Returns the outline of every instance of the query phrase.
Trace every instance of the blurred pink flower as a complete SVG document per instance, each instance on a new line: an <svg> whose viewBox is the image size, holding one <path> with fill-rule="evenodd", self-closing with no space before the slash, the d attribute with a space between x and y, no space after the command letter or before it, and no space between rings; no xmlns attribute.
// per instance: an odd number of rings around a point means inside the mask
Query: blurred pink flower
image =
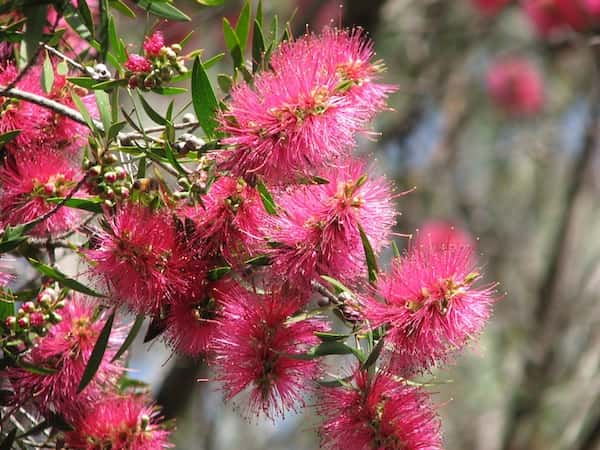
<svg viewBox="0 0 600 450"><path fill-rule="evenodd" d="M486 16L492 16L500 12L500 10L510 3L513 0L471 0L471 2L476 9L481 13Z"/></svg>
<svg viewBox="0 0 600 450"><path fill-rule="evenodd" d="M0 192L0 222L4 225L16 225L28 222L41 216L54 208L56 204L46 201L52 197L62 197L69 193L83 177L81 171L61 156L52 151L42 152L29 152L20 152L15 156L8 156L0 168L0 184L2 188ZM44 237L57 234L72 229L80 222L81 212L72 208L62 207L52 215L34 227L31 234L37 237Z"/></svg>
<svg viewBox="0 0 600 450"><path fill-rule="evenodd" d="M496 105L506 113L517 116L523 116L534 115L542 110L544 102L544 83L541 75L535 66L527 59L513 57L495 61L487 71L487 86L489 94Z"/></svg>
<svg viewBox="0 0 600 450"><path fill-rule="evenodd" d="M142 395L132 394L125 396L120 396L113 394L106 394L104 398L97 402L91 407L83 410L77 417L74 423L74 431L65 433L65 440L68 448L78 450L94 450L99 449L124 450L158 450L175 447L168 440L170 432L166 430L160 422L159 411L157 407L151 405L146 397Z"/></svg>
<svg viewBox="0 0 600 450"><path fill-rule="evenodd" d="M364 300L363 313L371 328L387 325L386 343L392 348L392 366L404 373L419 372L446 359L451 353L464 347L468 341L478 335L491 314L495 286L475 287L474 283L480 278L479 270L473 266L471 248L454 246L443 248L426 245L412 248L406 255L393 261L391 273L380 278L377 285L378 293L384 300L383 304L373 296Z"/></svg>
<svg viewBox="0 0 600 450"><path fill-rule="evenodd" d="M391 374L380 371L373 376L362 370L357 370L348 386L320 389L320 398L317 402L317 412L325 418L320 430L322 449L331 450L441 450L442 446L439 420L425 392L395 380Z"/></svg>
<svg viewBox="0 0 600 450"><path fill-rule="evenodd" d="M248 410L258 415L262 412L268 417L283 416L284 412L303 405L302 395L309 389L311 381L320 372L319 361L294 358L294 355L304 353L319 342L313 332L324 330L324 324L316 319L288 321L292 315L299 311L305 300L284 296L278 292L269 292L264 295L253 293L238 285L231 285L226 291L218 293L223 304L222 317L219 322L219 334L214 343L216 379L222 383L226 398L231 399L246 389L250 391Z"/></svg>
<svg viewBox="0 0 600 450"><path fill-rule="evenodd" d="M81 297L77 296L68 300L65 307L59 311L62 319L58 324L54 325L25 358L27 363L53 372L46 374L40 374L20 367L8 368L8 375L15 392L13 401L19 404L32 400L43 413L53 411L62 414L69 419L75 416L83 408L89 407L103 395L102 390L113 385L124 369L110 362L122 342L122 333L113 331L101 363L94 378L84 390L78 393L78 388L92 351L107 318L102 314L96 319L94 304Z"/></svg>
<svg viewBox="0 0 600 450"><path fill-rule="evenodd" d="M422 228L418 232L415 237L412 245L417 247L429 245L433 247L447 247L451 246L470 247L474 247L474 238L464 230L456 227L451 223L443 220L429 220L423 224Z"/></svg>

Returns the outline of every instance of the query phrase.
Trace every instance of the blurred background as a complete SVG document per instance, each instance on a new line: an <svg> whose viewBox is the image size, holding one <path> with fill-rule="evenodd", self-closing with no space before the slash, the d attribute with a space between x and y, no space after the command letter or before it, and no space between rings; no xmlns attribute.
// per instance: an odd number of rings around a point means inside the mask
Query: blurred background
<svg viewBox="0 0 600 450"><path fill-rule="evenodd" d="M495 315L478 342L449 366L426 378L443 419L445 446L448 450L587 450L600 449L600 308L598 293L600 285L600 209L596 207L600 188L596 132L598 100L593 37L564 30L550 37L541 37L517 2L462 0L263 0L266 16L278 14L282 22L293 16L291 26L295 35L330 24L363 27L374 40L377 56L386 62L385 81L400 87L390 100L391 110L379 116L373 128L379 133L361 141L359 153L372 157L374 169L386 173L401 191L416 187L412 193L398 198L398 233L414 233L436 219L440 228L451 226L472 236L487 280L501 282ZM232 405L225 405L212 384L197 380L211 377L202 363L173 355L158 341L149 346L138 343L131 361L135 376L149 382L166 415L178 419L175 443L179 449L229 450L239 449L310 450L320 447L314 431L318 420L308 411L275 423L243 420ZM189 24L144 22L135 27L127 18L118 27L126 42L141 42L144 32L156 25L165 32L167 42L176 42L194 29L194 35L187 48L204 48L204 59L225 50L221 29L223 16L234 22L242 2L229 0L220 8L204 8L192 0L177 0L175 4L194 19ZM225 59L210 73L231 72L230 61ZM398 246L406 246L408 240L398 237Z"/></svg>

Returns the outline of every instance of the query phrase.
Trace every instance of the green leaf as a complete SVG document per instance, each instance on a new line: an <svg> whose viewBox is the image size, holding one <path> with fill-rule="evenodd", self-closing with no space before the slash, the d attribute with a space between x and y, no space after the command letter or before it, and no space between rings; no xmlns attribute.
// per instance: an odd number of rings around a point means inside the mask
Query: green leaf
<svg viewBox="0 0 600 450"><path fill-rule="evenodd" d="M8 132L7 132L0 135L0 146L2 146L9 142L18 136L21 132L21 130L13 130Z"/></svg>
<svg viewBox="0 0 600 450"><path fill-rule="evenodd" d="M22 10L24 16L27 17L27 23L23 41L24 44L20 48L18 64L19 68L21 69L27 65L30 59L34 57L39 47L39 43L42 39L43 35L43 31L46 26L48 7L47 5L36 5L33 3L28 6L24 6Z"/></svg>
<svg viewBox="0 0 600 450"><path fill-rule="evenodd" d="M176 21L190 21L191 18L171 4L165 1L149 0L137 0L137 5L148 12L158 17Z"/></svg>
<svg viewBox="0 0 600 450"><path fill-rule="evenodd" d="M373 366L379 357L384 346L384 337L381 337L371 352L366 360L362 365L362 370L366 370Z"/></svg>
<svg viewBox="0 0 600 450"><path fill-rule="evenodd" d="M121 122L112 123L109 128L107 134L107 138L109 142L112 142L118 135L127 124L127 122L125 121L119 121Z"/></svg>
<svg viewBox="0 0 600 450"><path fill-rule="evenodd" d="M104 325L95 344L81 379L78 389L78 393L84 390L87 385L92 381L103 359L110 336L115 315L116 310L113 310Z"/></svg>
<svg viewBox="0 0 600 450"><path fill-rule="evenodd" d="M147 158L143 157L139 160L136 176L136 178L145 178L146 172L146 159Z"/></svg>
<svg viewBox="0 0 600 450"><path fill-rule="evenodd" d="M264 16L263 18L263 9L262 0L259 0L257 5L257 9L255 19L257 21L261 28L262 28Z"/></svg>
<svg viewBox="0 0 600 450"><path fill-rule="evenodd" d="M254 22L253 36L252 55L252 65L254 73L258 71L261 67L265 49L265 42L262 27L257 18Z"/></svg>
<svg viewBox="0 0 600 450"><path fill-rule="evenodd" d="M358 227L366 258L368 273L368 278L370 283L375 283L377 279L378 269L376 257L372 247L361 225L358 223Z"/></svg>
<svg viewBox="0 0 600 450"><path fill-rule="evenodd" d="M351 335L345 334L327 332L316 332L314 333L321 341L326 342L344 341Z"/></svg>
<svg viewBox="0 0 600 450"><path fill-rule="evenodd" d="M154 316L151 321L149 325L145 336L144 337L143 342L145 343L149 342L163 333L166 329L167 324L165 319L158 316Z"/></svg>
<svg viewBox="0 0 600 450"><path fill-rule="evenodd" d="M248 39L250 26L250 4L248 0L244 4L241 11L237 21L235 30L238 40L240 44L241 54L243 55L245 51Z"/></svg>
<svg viewBox="0 0 600 450"><path fill-rule="evenodd" d="M321 386L330 388L337 387L350 387L351 389L351 384L349 384L352 378L351 376L348 377L335 379L333 380L317 380L317 383Z"/></svg>
<svg viewBox="0 0 600 450"><path fill-rule="evenodd" d="M72 98L77 108L81 114L85 121L88 127L92 130L97 131L97 127L89 113L86 107L78 95L73 92L72 94Z"/></svg>
<svg viewBox="0 0 600 450"><path fill-rule="evenodd" d="M166 126L168 123L168 121L153 109L147 102L142 95L138 95L144 110L148 116L151 120L159 125Z"/></svg>
<svg viewBox="0 0 600 450"><path fill-rule="evenodd" d="M393 250L394 258L399 258L401 255L400 251L395 241L392 241L391 245Z"/></svg>
<svg viewBox="0 0 600 450"><path fill-rule="evenodd" d="M220 279L232 270L233 269L229 266L224 266L220 267L217 267L212 269L208 272L208 276L209 280L214 281L216 281Z"/></svg>
<svg viewBox="0 0 600 450"><path fill-rule="evenodd" d="M219 6L223 4L224 2L224 0L196 0L197 3L201 5L212 7L215 6Z"/></svg>
<svg viewBox="0 0 600 450"><path fill-rule="evenodd" d="M80 1L77 5L77 9L80 17L86 27L90 32L93 38L94 34L94 24L93 20L92 15L86 1Z"/></svg>
<svg viewBox="0 0 600 450"><path fill-rule="evenodd" d="M233 86L233 80L231 76L224 74L219 74L217 77L217 81L220 88L225 94L229 94Z"/></svg>
<svg viewBox="0 0 600 450"><path fill-rule="evenodd" d="M43 89L46 94L49 94L52 90L54 82L54 70L49 56L46 51L46 56L43 63L43 67L41 79L41 84Z"/></svg>
<svg viewBox="0 0 600 450"><path fill-rule="evenodd" d="M277 215L277 208L274 200L267 188L263 183L259 181L256 186L258 191L264 207L268 214L273 215Z"/></svg>
<svg viewBox="0 0 600 450"><path fill-rule="evenodd" d="M69 278L63 273L56 269L31 258L27 258L30 263L37 271L46 276L57 281L62 285L79 292L96 297L103 297L105 296L84 285L73 279Z"/></svg>
<svg viewBox="0 0 600 450"><path fill-rule="evenodd" d="M127 61L127 55L125 47L122 41L119 37L116 28L113 16L109 16L108 21L108 32L109 46L118 62L122 64Z"/></svg>
<svg viewBox="0 0 600 450"><path fill-rule="evenodd" d="M213 138L215 135L215 129L217 125L216 116L218 106L218 102L211 84L205 69L199 57L195 57L192 73L192 93L193 107L199 122L205 133L208 138Z"/></svg>
<svg viewBox="0 0 600 450"><path fill-rule="evenodd" d="M66 76L68 74L69 70L68 64L65 60L61 61L57 64L56 73L62 76Z"/></svg>
<svg viewBox="0 0 600 450"><path fill-rule="evenodd" d="M168 140L166 140L164 150L165 148L166 157L170 164L176 169L179 174L185 175L186 173L185 169L182 167L175 156L170 143Z"/></svg>
<svg viewBox="0 0 600 450"><path fill-rule="evenodd" d="M97 84L97 81L89 77L68 77L67 80L72 83L78 86L80 86L87 89L92 89L95 84Z"/></svg>
<svg viewBox="0 0 600 450"><path fill-rule="evenodd" d="M272 262L270 257L266 255L259 255L246 260L244 263L248 265L257 266L266 266L271 264Z"/></svg>
<svg viewBox="0 0 600 450"><path fill-rule="evenodd" d="M339 281L336 279L325 275L321 275L321 278L331 284L336 291L337 295L338 294L342 292L351 292L349 288L348 288Z"/></svg>
<svg viewBox="0 0 600 450"><path fill-rule="evenodd" d="M7 226L4 231L0 240L0 253L5 253L10 251L16 248L23 242L28 238L24 235L28 231L26 225L19 225L13 227Z"/></svg>
<svg viewBox="0 0 600 450"><path fill-rule="evenodd" d="M134 12L124 3L120 0L109 0L109 2L110 6L123 14L128 16L131 18L135 18L136 16Z"/></svg>
<svg viewBox="0 0 600 450"><path fill-rule="evenodd" d="M176 95L186 93L189 91L185 88L177 87L158 87L152 89L152 92L156 93L160 95L170 96L171 95Z"/></svg>
<svg viewBox="0 0 600 450"><path fill-rule="evenodd" d="M91 200L93 199L75 198L70 198L64 202L64 206L76 209L79 209L95 213L102 213L102 201L99 199ZM48 202L56 204L64 200L63 198L59 197L52 197L47 199Z"/></svg>
<svg viewBox="0 0 600 450"><path fill-rule="evenodd" d="M225 55L225 53L219 53L205 61L203 64L205 70L207 70L221 60Z"/></svg>
<svg viewBox="0 0 600 450"><path fill-rule="evenodd" d="M100 113L100 117L105 130L109 130L111 123L111 113L110 100L109 95L104 91L98 90L94 92L99 113Z"/></svg>
<svg viewBox="0 0 600 450"><path fill-rule="evenodd" d="M243 58L241 44L237 35L237 34L226 17L223 20L223 30L225 42L228 49L231 55L233 60L234 68L240 68L243 64Z"/></svg>
<svg viewBox="0 0 600 450"><path fill-rule="evenodd" d="M0 301L0 320L3 324L7 317L8 317L12 315L15 315L15 304L16 303L7 301L1 300Z"/></svg>
<svg viewBox="0 0 600 450"><path fill-rule="evenodd" d="M310 349L307 353L301 354L288 354L289 358L309 360L329 355L340 355L353 354L361 363L364 362L365 357L362 351L340 342L324 342Z"/></svg>
<svg viewBox="0 0 600 450"><path fill-rule="evenodd" d="M31 373L38 375L44 375L42 376L52 375L57 373L57 369L35 365L26 361L22 359L16 361L18 366L26 370Z"/></svg>
<svg viewBox="0 0 600 450"><path fill-rule="evenodd" d="M138 334L144 321L145 317L143 314L138 314L125 340L115 355L110 362L113 362L119 359L131 345Z"/></svg>
<svg viewBox="0 0 600 450"><path fill-rule="evenodd" d="M10 431L4 439L0 443L0 450L9 450L13 449L13 445L17 433L17 429L15 427L14 429Z"/></svg>

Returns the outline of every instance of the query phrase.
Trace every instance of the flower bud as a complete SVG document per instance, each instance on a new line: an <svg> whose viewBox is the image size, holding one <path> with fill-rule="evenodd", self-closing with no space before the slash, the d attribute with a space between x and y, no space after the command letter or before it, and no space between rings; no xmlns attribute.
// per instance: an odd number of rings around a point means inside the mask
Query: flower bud
<svg viewBox="0 0 600 450"><path fill-rule="evenodd" d="M47 195L51 195L55 193L55 184L51 182L46 182L48 183L44 184L44 191Z"/></svg>
<svg viewBox="0 0 600 450"><path fill-rule="evenodd" d="M117 173L113 171L109 171L104 174L104 180L108 183L114 183L117 179Z"/></svg>
<svg viewBox="0 0 600 450"><path fill-rule="evenodd" d="M59 314L53 311L49 313L49 322L53 323L51 324L56 324L62 321L62 316Z"/></svg>
<svg viewBox="0 0 600 450"><path fill-rule="evenodd" d="M13 329L14 329L17 323L17 320L15 316L8 316L5 320L5 324L8 328Z"/></svg>
<svg viewBox="0 0 600 450"><path fill-rule="evenodd" d="M91 176L99 176L102 172L102 166L98 165L96 165L92 167L88 171Z"/></svg>
<svg viewBox="0 0 600 450"><path fill-rule="evenodd" d="M170 46L172 50L176 53L180 53L182 50L182 48L180 44L176 43Z"/></svg>
<svg viewBox="0 0 600 450"><path fill-rule="evenodd" d="M22 306L23 311L27 313L29 313L35 310L35 305L33 302L29 301L27 302L25 302Z"/></svg>
<svg viewBox="0 0 600 450"><path fill-rule="evenodd" d="M28 316L24 316L20 318L19 318L17 322L20 328L28 328L30 323L29 317Z"/></svg>
<svg viewBox="0 0 600 450"><path fill-rule="evenodd" d="M32 326L38 328L44 325L44 316L42 313L38 312L33 312L30 316L30 321Z"/></svg>

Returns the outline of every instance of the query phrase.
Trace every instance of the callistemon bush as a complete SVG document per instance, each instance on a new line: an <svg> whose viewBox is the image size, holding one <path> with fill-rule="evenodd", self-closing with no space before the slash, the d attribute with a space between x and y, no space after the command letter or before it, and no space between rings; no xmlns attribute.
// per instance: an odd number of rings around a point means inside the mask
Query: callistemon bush
<svg viewBox="0 0 600 450"><path fill-rule="evenodd" d="M218 77L221 92L213 90L208 69L219 60L168 38L167 28L149 31L138 43L120 39L115 11L80 1L49 9L43 4L0 17L3 35L10 36L0 71L0 142L3 146L0 173L0 252L13 254L0 262L0 343L3 385L1 441L4 448L54 445L70 449L152 450L173 447L169 440L173 424L162 420L159 407L129 365L129 347L140 330L146 330L145 342L161 338L175 352L207 363L207 380L245 416L276 420L307 407L320 417L319 433L323 448L334 450L437 449L443 446L436 402L413 376L450 362L482 332L495 300L494 285L481 282L473 238L443 222L429 222L401 254L393 238L406 235L395 229L403 191L379 172L376 161L351 155L359 138L377 136L371 122L397 87L384 81L384 64L376 58L372 43L362 30L330 27L282 40L264 32L261 12L251 21L249 4L234 27L225 27L235 71ZM532 98L528 82L522 91L511 72L500 80L499 95L510 107ZM187 17L170 2L148 8L148 13L169 19ZM5 266L26 262L41 275L33 281ZM194 111L159 104L157 98L186 97ZM506 2L475 2L490 15ZM385 257L397 253L387 271ZM43 36L32 32L41 20ZM120 2L118 11L136 13ZM11 286L28 286L16 293Z"/></svg>

